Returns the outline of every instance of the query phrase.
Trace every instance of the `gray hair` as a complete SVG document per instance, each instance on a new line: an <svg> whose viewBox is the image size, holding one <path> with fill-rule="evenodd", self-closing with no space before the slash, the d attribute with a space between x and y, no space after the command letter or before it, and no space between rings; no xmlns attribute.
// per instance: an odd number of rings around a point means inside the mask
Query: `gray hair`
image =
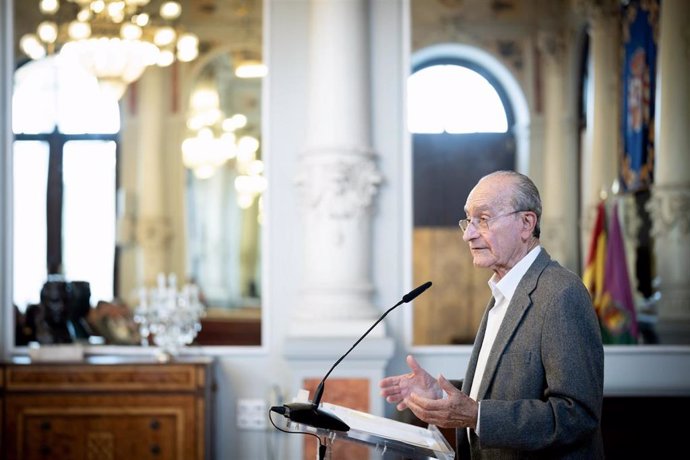
<svg viewBox="0 0 690 460"><path fill-rule="evenodd" d="M519 211L530 211L535 213L536 217L536 224L532 234L536 238L540 238L540 222L542 211L542 205L540 195L538 189L532 180L527 176L515 171L509 170L500 170L489 174L483 178L502 176L510 178L514 183L513 192L510 197L510 203L514 210Z"/></svg>

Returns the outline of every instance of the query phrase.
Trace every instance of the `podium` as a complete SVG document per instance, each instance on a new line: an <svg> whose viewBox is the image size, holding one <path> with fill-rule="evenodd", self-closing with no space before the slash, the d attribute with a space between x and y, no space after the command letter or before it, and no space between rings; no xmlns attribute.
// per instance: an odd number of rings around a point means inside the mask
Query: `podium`
<svg viewBox="0 0 690 460"><path fill-rule="evenodd" d="M378 453L382 459L403 459L407 460L426 459L453 460L456 454L441 432L433 425L425 428L336 405L323 402L319 408L338 417L350 427L349 431L328 430L290 421L287 426L300 431L312 433L326 440L327 449L326 460L331 458L329 452L334 444L340 442L349 442L363 444L369 446L371 451Z"/></svg>

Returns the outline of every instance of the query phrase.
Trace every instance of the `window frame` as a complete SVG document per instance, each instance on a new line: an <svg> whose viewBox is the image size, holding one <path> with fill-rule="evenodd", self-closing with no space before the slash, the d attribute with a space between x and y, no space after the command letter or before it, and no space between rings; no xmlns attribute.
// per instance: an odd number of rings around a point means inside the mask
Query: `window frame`
<svg viewBox="0 0 690 460"><path fill-rule="evenodd" d="M65 145L69 142L76 141L110 141L115 143L116 171L115 179L116 191L119 186L119 178L120 138L119 133L107 134L98 133L82 134L67 134L59 132L56 125L52 133L40 133L34 134L14 133L14 142L31 141L44 142L48 144L49 158L46 209L47 238L46 265L47 275L55 275L61 273L63 259L62 236L63 190L63 171L62 162ZM113 271L113 288L117 287L117 277ZM116 253L114 270L117 268L117 253Z"/></svg>

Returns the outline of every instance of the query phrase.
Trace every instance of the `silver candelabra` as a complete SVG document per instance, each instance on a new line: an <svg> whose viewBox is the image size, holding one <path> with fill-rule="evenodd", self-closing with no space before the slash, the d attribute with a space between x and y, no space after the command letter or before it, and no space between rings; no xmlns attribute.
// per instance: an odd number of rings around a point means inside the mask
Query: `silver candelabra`
<svg viewBox="0 0 690 460"><path fill-rule="evenodd" d="M197 286L193 284L185 284L182 289L178 291L176 276L171 274L166 277L163 273L158 275L156 288L140 288L139 293L139 304L136 308L134 319L139 325L139 329L143 345L148 345L150 336L155 345L159 347L158 359L162 361L169 361L180 352L181 348L192 343L201 328L200 320L204 313L204 308L199 299L199 291Z"/></svg>

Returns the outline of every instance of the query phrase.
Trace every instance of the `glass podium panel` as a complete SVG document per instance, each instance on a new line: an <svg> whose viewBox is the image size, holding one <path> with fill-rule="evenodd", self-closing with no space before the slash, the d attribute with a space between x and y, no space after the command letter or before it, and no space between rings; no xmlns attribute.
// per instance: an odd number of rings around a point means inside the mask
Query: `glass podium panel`
<svg viewBox="0 0 690 460"><path fill-rule="evenodd" d="M347 408L324 402L319 408L338 417L350 427L349 431L341 431L321 429L298 423L290 422L290 426L297 427L301 430L313 433L327 440L327 444L332 445L339 442L352 442L364 444L370 447L370 451L379 456L371 458L378 458L387 460L400 459L430 459L451 460L455 459L455 453L441 432L433 425L425 428Z"/></svg>

